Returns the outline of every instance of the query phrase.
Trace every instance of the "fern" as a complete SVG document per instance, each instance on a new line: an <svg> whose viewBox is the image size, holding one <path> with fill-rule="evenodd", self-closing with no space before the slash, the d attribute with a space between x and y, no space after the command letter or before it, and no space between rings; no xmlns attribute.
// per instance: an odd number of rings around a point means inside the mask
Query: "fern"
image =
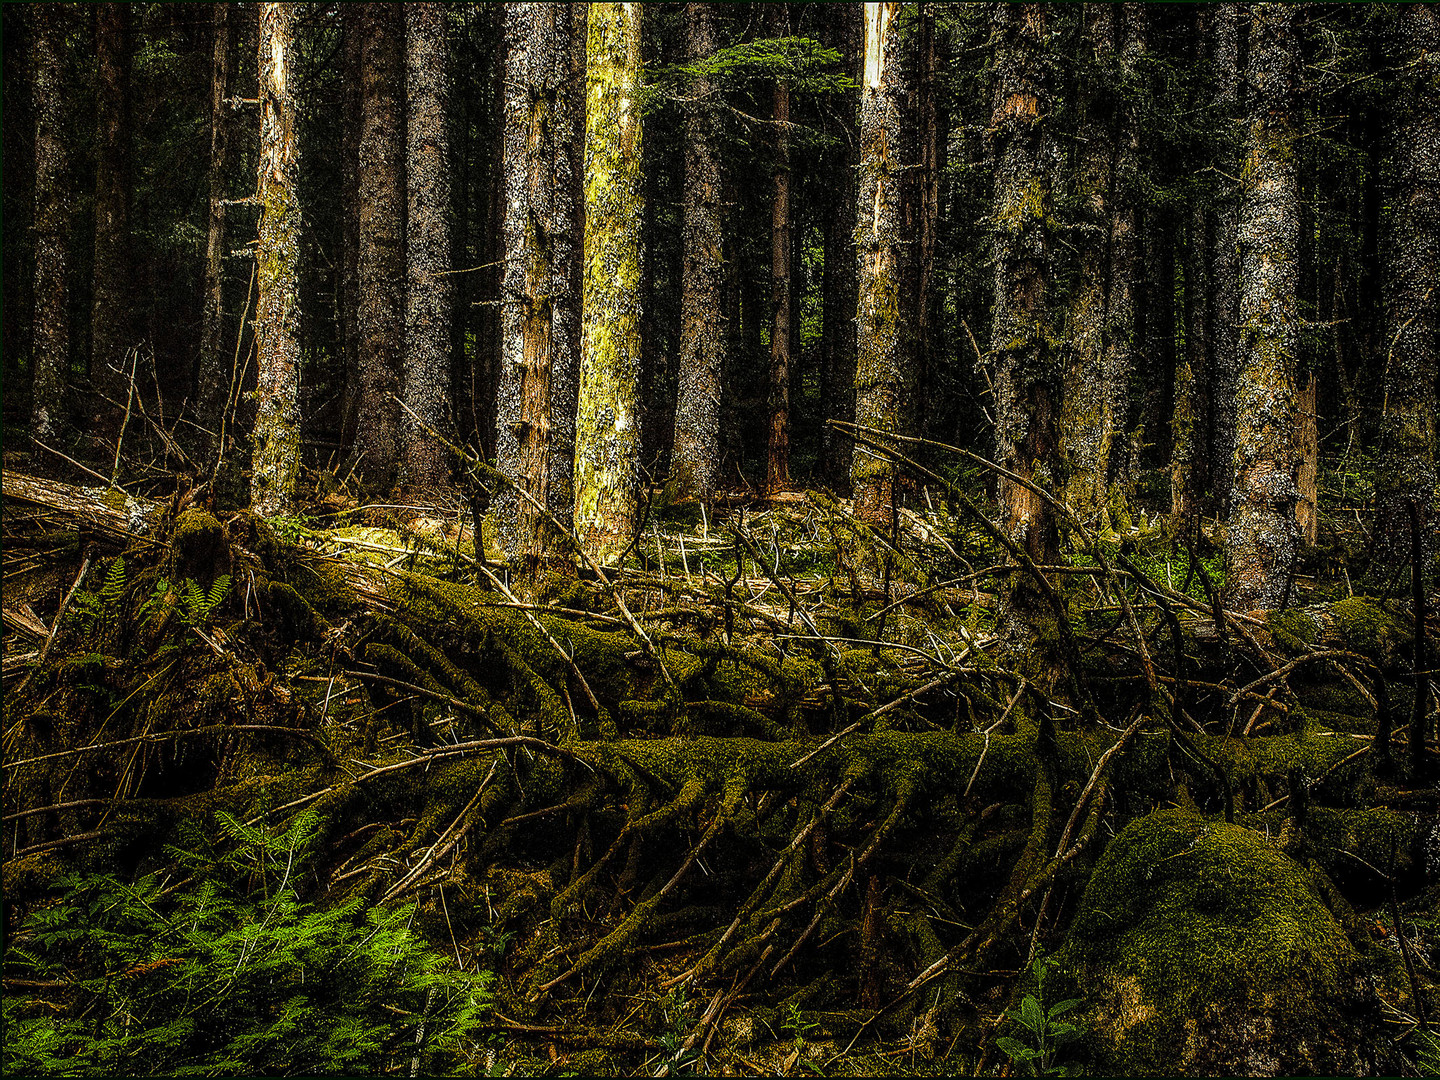
<svg viewBox="0 0 1440 1080"><path fill-rule="evenodd" d="M126 585L126 566L123 557L116 557L110 564L105 581L98 598L106 614L113 614L123 600Z"/></svg>

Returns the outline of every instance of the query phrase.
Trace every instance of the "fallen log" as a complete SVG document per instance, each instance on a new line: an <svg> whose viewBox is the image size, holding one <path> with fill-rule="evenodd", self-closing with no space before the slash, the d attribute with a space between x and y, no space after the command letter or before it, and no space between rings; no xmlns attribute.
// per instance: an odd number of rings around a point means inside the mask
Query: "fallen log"
<svg viewBox="0 0 1440 1080"><path fill-rule="evenodd" d="M126 540L133 536L146 536L157 530L164 515L164 504L150 499L131 495L118 488L84 487L6 470L0 476L0 489L5 500L38 506L56 515L68 524L103 533L117 539Z"/></svg>

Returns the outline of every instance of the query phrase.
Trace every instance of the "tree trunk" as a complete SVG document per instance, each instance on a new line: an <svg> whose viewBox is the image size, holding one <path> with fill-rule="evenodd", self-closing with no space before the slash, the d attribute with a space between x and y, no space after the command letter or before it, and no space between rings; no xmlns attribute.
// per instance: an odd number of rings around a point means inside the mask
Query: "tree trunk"
<svg viewBox="0 0 1440 1080"><path fill-rule="evenodd" d="M427 427L447 438L451 432L451 270L448 54L445 5L437 3L405 4L407 103L408 107L406 175L408 192L406 330L404 354L404 399L409 411L403 416L405 484L412 490L437 490L449 477L449 452L440 438L428 432Z"/></svg>
<svg viewBox="0 0 1440 1080"><path fill-rule="evenodd" d="M771 300L772 304L768 407L769 426L768 433L766 490L771 496L790 487L789 462L790 422L790 377L793 364L792 345L792 222L789 117L790 113L790 92L785 80L779 79L773 87L772 114L775 126L775 155L771 225ZM787 30L787 4L771 5L772 35L779 37Z"/></svg>
<svg viewBox="0 0 1440 1080"><path fill-rule="evenodd" d="M582 245L580 150L584 104L576 42L584 40L585 7L577 4L508 4L505 10L506 52L504 178L506 205L501 357L496 438L498 467L566 528L572 522L576 400L579 369L581 314L580 256ZM513 491L502 490L494 502L499 544L525 576L571 569L574 563L569 549L539 508Z"/></svg>
<svg viewBox="0 0 1440 1080"><path fill-rule="evenodd" d="M724 282L724 188L715 140L716 89L708 78L694 83L691 106L685 122L685 174L683 220L684 267L682 280L679 379L672 454L672 473L678 483L680 498L692 497L708 503L714 498L719 479L721 394L725 360L726 330L722 313ZM687 3L687 59L692 65L707 59L716 49L710 4Z"/></svg>
<svg viewBox="0 0 1440 1080"><path fill-rule="evenodd" d="M367 3L363 14L362 78L363 110L358 152L358 254L359 416L354 447L359 473L372 488L385 491L393 484L400 450L400 409L395 400L401 388L404 323L404 145L401 103L403 87L403 5L396 3Z"/></svg>
<svg viewBox="0 0 1440 1080"><path fill-rule="evenodd" d="M857 263L852 254L856 219L854 152L859 102L847 94L834 109L833 130L838 146L824 227L823 328L820 410L823 419L852 420L854 415L857 289ZM840 4L829 7L837 19L836 47L841 55L845 73L859 80L861 60L862 5ZM841 491L848 489L852 443L827 426L822 435L823 473L829 483Z"/></svg>
<svg viewBox="0 0 1440 1080"><path fill-rule="evenodd" d="M255 512L267 516L288 512L294 499L300 447L299 382L299 315L298 270L301 221L298 201L299 157L295 103L291 87L294 7L285 3L266 3L259 5L259 53L260 145L257 190L261 214L256 252L258 295L255 318L257 341L257 404L252 462L252 504Z"/></svg>
<svg viewBox="0 0 1440 1080"><path fill-rule="evenodd" d="M1054 483L1058 461L1056 396L1059 390L1059 364L1050 347L1048 300L1052 289L1051 244L1051 186L1046 120L1051 108L1043 53L1047 5L996 4L994 18L996 24L995 83L990 130L994 167L993 220L994 305L992 333L997 461L1002 466L1043 486ZM1002 478L997 487L1005 529L1037 563L1051 563L1059 554L1054 513L1045 501L1021 484Z"/></svg>
<svg viewBox="0 0 1440 1080"><path fill-rule="evenodd" d="M91 319L91 386L101 396L93 403L94 434L110 437L117 431L129 387L127 349L135 344L131 327L129 285L132 274L128 220L129 186L129 127L128 104L129 60L129 4L108 3L95 6L96 88L96 160L94 218L95 222Z"/></svg>
<svg viewBox="0 0 1440 1080"><path fill-rule="evenodd" d="M1305 388L1297 393L1296 416L1297 503L1296 510L1297 526L1305 543L1314 544L1318 538L1318 471L1319 451L1318 428L1318 385L1315 373L1311 371Z"/></svg>
<svg viewBox="0 0 1440 1080"><path fill-rule="evenodd" d="M228 401L232 365L222 353L224 263L226 231L225 207L230 108L225 103L229 85L230 51L229 3L212 3L212 68L210 113L211 131L207 242L199 360L196 390L197 411L201 425L218 438L222 413ZM212 453L218 450L217 441L211 448Z"/></svg>
<svg viewBox="0 0 1440 1080"><path fill-rule="evenodd" d="M940 179L945 167L947 111L940 107L940 77L946 62L941 49L942 35L937 34L935 4L920 3L920 67L917 90L920 131L920 167L917 181L919 242L917 280L916 358L915 362L916 404L919 434L928 437L945 437L932 429L934 396L939 369L936 335L943 316L943 305L936 285L935 264L940 225Z"/></svg>
<svg viewBox="0 0 1440 1080"><path fill-rule="evenodd" d="M865 8L864 66L860 108L860 163L858 179L856 244L858 289L857 315L856 424L888 434L908 434L902 413L912 387L916 306L915 260L910 248L908 204L915 162L913 132L902 122L907 89L899 29L894 23L901 10L897 3L866 3ZM890 463L857 444L851 468L855 513L863 522L888 527L894 507L894 471Z"/></svg>
<svg viewBox="0 0 1440 1080"><path fill-rule="evenodd" d="M643 191L641 173L641 5L632 3L590 4L587 42L583 334L575 461L576 527L588 551L599 560L613 560L626 548L637 528L640 438L639 389L641 321Z"/></svg>
<svg viewBox="0 0 1440 1080"><path fill-rule="evenodd" d="M342 400L341 445L353 449L357 435L361 406L359 306L360 302L359 265L360 240L359 149L364 110L363 63L365 6L353 3L340 6L342 83L341 182L342 223L341 228L341 332L345 374Z"/></svg>
<svg viewBox="0 0 1440 1080"><path fill-rule="evenodd" d="M1437 480L1437 352L1440 348L1440 168L1440 12L1428 5L1403 5L1398 12L1399 47L1393 55L1406 57L1400 100L1388 112L1395 122L1390 134L1393 160L1382 263L1385 328L1384 398L1377 475L1382 551L1391 559L1405 559L1410 528L1406 506L1414 501L1428 550L1434 551L1433 514Z"/></svg>
<svg viewBox="0 0 1440 1080"><path fill-rule="evenodd" d="M1086 80L1078 187L1082 218L1079 281L1069 307L1066 332L1067 353L1060 447L1066 464L1066 502L1083 519L1108 518L1113 453L1125 430L1135 317L1134 250L1138 124L1121 85L1112 85L1117 66L1123 83L1134 81L1136 64L1144 50L1144 14L1139 5L1125 5L1125 48L1121 49L1120 7L1108 4L1085 5L1085 34L1092 61Z"/></svg>
<svg viewBox="0 0 1440 1080"><path fill-rule="evenodd" d="M1216 511L1228 515L1233 491L1236 420L1235 390L1239 363L1239 262L1236 254L1239 213L1239 193L1233 182L1221 176L1216 179L1221 188L1215 200L1214 224L1210 257L1210 323L1212 330L1211 386L1213 415L1210 472L1212 497ZM1236 3L1221 3L1212 10L1210 34L1213 64L1217 78L1213 109L1222 120L1238 121L1242 94L1242 79L1239 65L1240 9Z"/></svg>
<svg viewBox="0 0 1440 1080"><path fill-rule="evenodd" d="M1284 601L1297 552L1294 366L1299 327L1297 310L1299 215L1294 123L1297 44L1293 7L1267 2L1251 9L1251 38L1247 77L1248 91L1246 156L1241 168L1242 200L1237 238L1240 252L1239 367L1236 397L1237 408L1233 498L1229 520L1227 585L1230 605L1240 611L1279 607Z"/></svg>
<svg viewBox="0 0 1440 1080"><path fill-rule="evenodd" d="M69 46L67 35L71 28L71 9L61 4L35 6L34 112L36 121L34 207L35 253L33 375L31 414L31 434L45 442L56 440L69 425L69 308L68 273L71 194L68 189L67 153L63 125L66 95L63 60Z"/></svg>

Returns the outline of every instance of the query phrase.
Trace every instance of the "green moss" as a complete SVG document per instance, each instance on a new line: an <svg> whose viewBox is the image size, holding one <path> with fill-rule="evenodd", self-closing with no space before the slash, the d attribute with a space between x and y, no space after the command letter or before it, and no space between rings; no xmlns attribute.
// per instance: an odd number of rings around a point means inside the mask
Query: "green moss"
<svg viewBox="0 0 1440 1080"><path fill-rule="evenodd" d="M1112 842L1096 867L1060 958L1068 980L1076 982L1088 1005L1087 1051L1094 1066L1118 1075L1348 1073L1357 1065L1343 1046L1366 1046L1367 1036L1345 1029L1344 1014L1357 957L1310 875L1260 833L1181 811L1160 811L1131 823Z"/></svg>
<svg viewBox="0 0 1440 1080"><path fill-rule="evenodd" d="M1398 620L1373 600L1360 597L1352 597L1335 603L1330 609L1334 621L1348 648L1378 658L1391 651L1410 636Z"/></svg>
<svg viewBox="0 0 1440 1080"><path fill-rule="evenodd" d="M1320 628L1314 619L1303 611L1291 609L1280 611L1271 611L1268 617L1267 626L1275 642L1289 655L1297 655L1306 651L1319 640Z"/></svg>

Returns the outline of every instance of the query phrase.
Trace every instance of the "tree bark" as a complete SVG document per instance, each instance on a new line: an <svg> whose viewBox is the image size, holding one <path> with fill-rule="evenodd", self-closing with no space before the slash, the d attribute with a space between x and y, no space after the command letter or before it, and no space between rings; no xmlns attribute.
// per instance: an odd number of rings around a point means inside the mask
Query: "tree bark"
<svg viewBox="0 0 1440 1080"><path fill-rule="evenodd" d="M286 3L259 4L259 48L260 148L257 183L261 214L256 252L258 296L256 310L257 366L257 413L252 461L252 504L256 513L269 516L288 512L294 500L300 448L299 381L299 312L298 273L301 220L298 199L299 159L295 103L292 90L294 6Z"/></svg>
<svg viewBox="0 0 1440 1080"><path fill-rule="evenodd" d="M1410 524L1406 506L1412 502L1418 510L1422 536L1428 537L1427 550L1434 551L1434 507L1437 479L1437 355L1440 351L1440 180L1440 12L1427 5L1405 5L1399 8L1396 54L1405 58L1399 99L1388 112L1394 121L1389 137L1392 163L1382 263L1385 328L1384 397L1377 478L1382 549L1386 556L1400 562L1407 558Z"/></svg>
<svg viewBox="0 0 1440 1080"><path fill-rule="evenodd" d="M404 437L404 482L409 489L434 491L444 484L449 475L449 452L442 441L426 427L447 437L452 430L450 402L451 384L451 178L448 122L449 102L445 5L437 3L405 4L407 124L406 330L403 367L405 412L402 422Z"/></svg>
<svg viewBox="0 0 1440 1080"><path fill-rule="evenodd" d="M348 449L354 447L358 429L362 397L361 386L359 313L360 295L359 272L360 224L359 149L364 112L363 65L365 5L352 3L340 6L341 30L342 107L341 160L342 249L340 317L345 376L342 403L341 444Z"/></svg>
<svg viewBox="0 0 1440 1080"><path fill-rule="evenodd" d="M212 68L210 113L211 139L206 257L199 361L196 390L197 410L201 425L213 434L211 440L217 439L230 388L231 365L222 354L224 262L226 231L225 209L230 109L225 103L230 79L230 49L229 2L211 4L212 26ZM218 442L210 450L218 450Z"/></svg>
<svg viewBox="0 0 1440 1080"><path fill-rule="evenodd" d="M584 104L577 42L584 42L586 7L576 4L508 4L504 14L506 41L504 183L506 203L501 355L496 437L498 468L567 528L573 519L573 465L581 322L582 187L579 160ZM541 572L570 571L574 561L562 538L535 504L507 489L498 493L494 505L499 545L528 579Z"/></svg>
<svg viewBox="0 0 1440 1080"><path fill-rule="evenodd" d="M69 427L69 375L70 363L68 267L71 200L65 137L63 129L66 91L63 60L70 43L66 40L71 27L71 9L59 4L34 6L35 30L34 90L35 138L34 232L35 237L33 375L30 431L37 438L50 443Z"/></svg>
<svg viewBox="0 0 1440 1080"><path fill-rule="evenodd" d="M1045 55L1046 4L996 4L993 14L996 27L995 80L990 131L994 168L993 219L994 307L992 333L998 464L1041 485L1054 485L1058 462L1056 398L1060 387L1059 363L1050 346L1051 234L1052 147L1045 125L1051 106ZM1054 513L1046 502L1023 485L1001 478L997 486L1005 529L1037 563L1051 563L1059 554Z"/></svg>
<svg viewBox="0 0 1440 1080"><path fill-rule="evenodd" d="M677 406L675 416L671 470L678 483L678 495L708 502L714 499L719 479L721 394L726 355L726 328L721 306L725 282L724 251L724 187L715 140L716 89L708 77L696 80L685 124L685 173L683 223L683 269ZM687 61L698 65L716 50L711 8L708 3L687 3Z"/></svg>
<svg viewBox="0 0 1440 1080"><path fill-rule="evenodd" d="M585 207L582 366L580 378L575 461L576 528L591 555L601 561L614 560L628 544L637 528L640 442L640 401L643 188L641 174L641 5L633 3L590 4L586 62Z"/></svg>
<svg viewBox="0 0 1440 1080"><path fill-rule="evenodd" d="M902 116L908 92L901 37L896 22L901 6L895 3L865 4L864 64L860 108L860 162L858 178L856 244L858 291L857 314L856 423L886 434L908 434L904 411L912 388L916 310L916 267L909 231L914 168L914 134ZM894 507L894 470L890 463L857 444L851 466L855 513L863 522L888 527Z"/></svg>
<svg viewBox="0 0 1440 1080"><path fill-rule="evenodd" d="M1210 254L1210 324L1212 328L1211 380L1212 400L1211 492L1216 511L1228 515L1233 490L1236 419L1235 391L1239 362L1239 262L1236 254L1239 213L1239 191L1233 182L1221 176L1216 181L1220 188L1215 199L1214 224ZM1239 64L1240 6L1234 3L1221 3L1213 8L1210 27L1211 55L1217 81L1212 110L1238 128L1243 82Z"/></svg>
<svg viewBox="0 0 1440 1080"><path fill-rule="evenodd" d="M1318 538L1318 475L1319 453L1318 424L1318 383L1315 373L1311 371L1304 389L1298 391L1296 401L1296 428L1297 494L1296 519L1300 535L1306 544L1314 544Z"/></svg>
<svg viewBox="0 0 1440 1080"><path fill-rule="evenodd" d="M1236 397L1237 408L1233 498L1229 520L1227 588L1231 607L1243 611L1280 606L1285 598L1298 547L1295 436L1295 364L1299 324L1297 310L1299 218L1294 115L1297 40L1292 6L1267 2L1251 8L1251 38L1247 77L1247 142L1241 171L1242 199L1237 238L1240 252L1239 367Z"/></svg>
<svg viewBox="0 0 1440 1080"><path fill-rule="evenodd" d="M401 388L404 323L404 140L401 108L403 36L402 5L397 3L367 3L362 17L362 119L358 150L358 334L359 408L354 450L359 473L372 488L386 491L393 482L401 448L400 410L395 400Z"/></svg>
<svg viewBox="0 0 1440 1080"><path fill-rule="evenodd" d="M128 220L129 202L129 4L108 3L95 6L96 88L96 165L94 199L95 221L91 318L90 384L101 397L93 403L94 434L111 437L118 428L129 386L127 349L134 345L129 290L132 273Z"/></svg>
<svg viewBox="0 0 1440 1080"><path fill-rule="evenodd" d="M936 283L935 264L940 228L940 179L945 167L948 111L940 107L940 79L947 62L942 49L943 36L937 33L935 3L920 2L920 66L917 90L920 133L920 160L917 187L919 242L918 250L916 348L916 410L920 435L944 438L949 434L932 430L934 395L940 366L936 339L938 327L943 318L943 307Z"/></svg>
<svg viewBox="0 0 1440 1080"><path fill-rule="evenodd" d="M767 407L769 421L768 432L766 493L772 495L790 487L789 463L790 425L790 380L793 363L792 346L792 223L789 118L790 114L790 91L784 79L776 79L772 93L772 117L774 122L775 152L771 223L771 330L769 381ZM785 34L788 20L788 4L770 6L772 37Z"/></svg>

